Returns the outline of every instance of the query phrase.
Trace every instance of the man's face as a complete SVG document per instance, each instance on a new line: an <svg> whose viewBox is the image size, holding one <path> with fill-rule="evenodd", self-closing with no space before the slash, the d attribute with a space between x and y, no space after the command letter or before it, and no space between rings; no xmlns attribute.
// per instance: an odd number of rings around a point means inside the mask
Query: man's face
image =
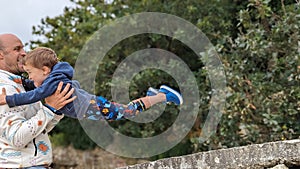
<svg viewBox="0 0 300 169"><path fill-rule="evenodd" d="M16 36L12 35L4 35L4 38L2 35L1 40L2 42L4 47L1 51L0 49L0 68L9 72L16 74L20 74L24 72L23 66L20 61L26 54L23 48L25 48L24 47L21 41Z"/></svg>

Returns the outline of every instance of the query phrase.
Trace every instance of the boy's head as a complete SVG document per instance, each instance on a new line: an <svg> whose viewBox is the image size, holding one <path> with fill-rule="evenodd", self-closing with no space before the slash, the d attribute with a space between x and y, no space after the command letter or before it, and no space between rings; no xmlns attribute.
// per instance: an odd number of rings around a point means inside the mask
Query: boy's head
<svg viewBox="0 0 300 169"><path fill-rule="evenodd" d="M52 49L44 47L38 47L27 54L22 61L23 67L24 69L28 74L30 80L33 80L36 87L40 86L43 82L48 76L51 71L53 66L58 62L58 59L56 54Z"/></svg>
<svg viewBox="0 0 300 169"><path fill-rule="evenodd" d="M57 55L56 55L55 51L49 48L45 47L38 47L28 53L23 59L23 65L28 65L28 64L36 68L40 69L44 66L48 66L51 70L52 68L58 61Z"/></svg>

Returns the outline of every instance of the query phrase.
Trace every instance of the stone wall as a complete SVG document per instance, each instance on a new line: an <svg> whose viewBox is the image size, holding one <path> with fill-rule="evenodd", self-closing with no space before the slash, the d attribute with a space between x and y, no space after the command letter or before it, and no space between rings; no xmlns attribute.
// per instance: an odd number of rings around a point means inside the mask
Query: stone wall
<svg viewBox="0 0 300 169"><path fill-rule="evenodd" d="M300 138L295 140L283 141L260 144L255 144L247 146L216 150L205 152L198 153L189 155L158 160L159 161L150 162L128 166L126 167L121 167L118 169L215 169L263 169L267 168L280 169L292 168L293 169L300 168Z"/></svg>
<svg viewBox="0 0 300 169"><path fill-rule="evenodd" d="M75 149L71 146L69 147L54 147L53 153L53 157L54 169L115 169L115 168L139 163L146 162L146 160L142 160L127 158L123 158L121 157L108 152L100 148L96 148L92 150L79 150Z"/></svg>

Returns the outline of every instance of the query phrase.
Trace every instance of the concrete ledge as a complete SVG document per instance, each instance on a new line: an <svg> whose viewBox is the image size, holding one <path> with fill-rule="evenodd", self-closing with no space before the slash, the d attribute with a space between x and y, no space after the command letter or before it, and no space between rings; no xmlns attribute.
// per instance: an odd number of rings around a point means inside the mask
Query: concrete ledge
<svg viewBox="0 0 300 169"><path fill-rule="evenodd" d="M261 169L273 167L280 164L285 164L285 166L300 166L300 139L295 139L297 140L282 141L259 144L255 144L246 146L232 148L226 149L215 150L206 152L202 152L185 156L175 157L160 160L147 163L140 164L124 167L118 169L214 169L212 168L220 169L224 169L228 168L233 169L238 168Z"/></svg>

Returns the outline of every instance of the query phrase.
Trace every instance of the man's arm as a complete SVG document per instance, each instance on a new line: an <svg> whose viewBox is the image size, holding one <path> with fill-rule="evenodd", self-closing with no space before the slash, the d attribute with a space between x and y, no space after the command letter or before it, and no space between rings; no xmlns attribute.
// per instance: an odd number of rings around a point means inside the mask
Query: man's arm
<svg viewBox="0 0 300 169"><path fill-rule="evenodd" d="M69 83L65 86L63 90L62 91L63 83L64 82L60 82L55 92L50 96L46 98L45 99L46 104L57 110L61 109L63 107L67 104L75 100L76 98L76 96L70 98L74 92L75 89L73 87L70 91L69 89L71 86L71 84Z"/></svg>
<svg viewBox="0 0 300 169"><path fill-rule="evenodd" d="M75 100L76 98L76 96L70 98L74 91L74 87L70 90L69 91L70 85L69 83L68 83L63 90L64 91L61 91L63 84L61 81L58 85L57 89L54 94L46 98L45 101L47 106L45 106L54 112L55 112L63 107L67 104ZM49 132L55 127L55 125L59 122L60 118L54 118L50 123L49 121L46 131ZM71 99L66 99L69 98Z"/></svg>

